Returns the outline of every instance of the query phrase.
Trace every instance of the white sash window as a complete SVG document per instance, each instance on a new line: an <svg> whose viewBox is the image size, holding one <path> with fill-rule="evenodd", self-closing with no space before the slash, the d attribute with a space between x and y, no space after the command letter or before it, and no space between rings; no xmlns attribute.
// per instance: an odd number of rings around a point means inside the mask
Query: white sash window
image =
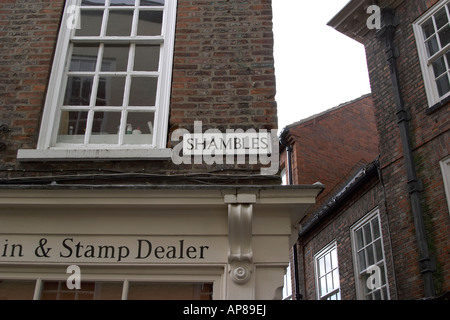
<svg viewBox="0 0 450 320"><path fill-rule="evenodd" d="M37 150L19 150L19 158L125 158L156 157L163 155L160 151L166 149L176 13L176 0L68 0L66 5L62 22L46 101Z"/></svg>
<svg viewBox="0 0 450 320"><path fill-rule="evenodd" d="M450 96L450 2L447 0L441 0L430 10L416 21L413 25L415 33L420 60L429 107L433 106Z"/></svg>
<svg viewBox="0 0 450 320"><path fill-rule="evenodd" d="M320 300L341 300L340 283L337 249L337 243L333 242L324 248L314 256L315 270L315 274L317 298Z"/></svg>

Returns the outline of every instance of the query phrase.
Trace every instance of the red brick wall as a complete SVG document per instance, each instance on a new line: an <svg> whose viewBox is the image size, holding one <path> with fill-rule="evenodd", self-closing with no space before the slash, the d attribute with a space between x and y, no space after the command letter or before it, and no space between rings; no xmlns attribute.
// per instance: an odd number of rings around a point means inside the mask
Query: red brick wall
<svg viewBox="0 0 450 320"><path fill-rule="evenodd" d="M0 124L7 124L11 130L9 134L1 136L1 141L8 145L6 150L0 153L0 166L10 168L16 165L16 153L19 148L34 148L36 144L40 125L40 120L56 42L64 1L53 0L29 1L8 0L0 2Z"/></svg>
<svg viewBox="0 0 450 320"><path fill-rule="evenodd" d="M170 132L181 127L192 131L195 120L203 121L203 129L213 128L272 129L277 128L277 112L275 100L275 87L271 0L233 1L178 0L178 6L168 141L170 142ZM0 142L7 144L7 150L0 152L0 177L36 175L62 175L68 169L86 173L113 172L135 172L156 174L206 172L218 170L222 172L258 174L260 165L226 165L222 166L192 165L174 166L171 161L141 161L73 162L21 163L16 160L17 149L34 149L37 144L46 91L64 4L63 0L41 0L31 1L7 0L0 3L0 122L11 127L11 132L0 137ZM235 183L238 181L230 179L218 183ZM276 181L272 177L269 183Z"/></svg>
<svg viewBox="0 0 450 320"><path fill-rule="evenodd" d="M397 11L397 17L400 22L397 30L395 43L399 51L398 65L400 81L406 110L411 114L410 131L413 153L419 177L423 181L422 203L431 251L438 261L438 270L435 274L435 283L438 294L450 290L450 220L439 162L450 153L449 138L450 125L448 104L429 114L429 112L415 40L411 22L418 18L426 9L423 0L404 1ZM423 297L423 286L418 264L418 253L413 221L411 213L402 149L396 117L389 70L386 61L383 44L378 41L373 33L366 38L366 47L368 66L371 82L378 130L380 134L381 164L386 183L388 210L391 217L391 228L394 253L398 275L399 298L404 299ZM428 6L437 1L426 1Z"/></svg>
<svg viewBox="0 0 450 320"><path fill-rule="evenodd" d="M171 126L192 127L194 120L202 120L207 127L220 128L263 128L270 129L277 128L277 117L275 99L275 84L273 50L272 18L271 1L265 0L241 1L204 1L180 0L178 7L177 27L171 113Z"/></svg>
<svg viewBox="0 0 450 320"><path fill-rule="evenodd" d="M339 208L338 211L333 212L320 224L309 233L308 233L298 242L299 250L299 258L303 260L303 277L301 280L301 290L303 294L303 299L308 300L313 300L317 299L314 265L314 255L316 254L331 242L336 241L339 267L341 298L344 300L356 300L355 281L355 277L351 239L351 226L372 211L373 209L378 208L380 213L381 224L389 287L391 299L396 299L394 272L392 263L391 248L389 241L388 217L385 212L383 191L381 183L375 177L370 181Z"/></svg>
<svg viewBox="0 0 450 320"><path fill-rule="evenodd" d="M293 124L289 131L289 138L294 145L293 156L293 184L312 184L319 181L325 185L325 189L319 197L318 202L328 197L338 183L347 176L354 166L361 162L368 164L377 158L379 153L378 144L378 137L373 110L372 97L367 95L317 116L312 119L306 120L298 125ZM282 158L286 157L284 152Z"/></svg>

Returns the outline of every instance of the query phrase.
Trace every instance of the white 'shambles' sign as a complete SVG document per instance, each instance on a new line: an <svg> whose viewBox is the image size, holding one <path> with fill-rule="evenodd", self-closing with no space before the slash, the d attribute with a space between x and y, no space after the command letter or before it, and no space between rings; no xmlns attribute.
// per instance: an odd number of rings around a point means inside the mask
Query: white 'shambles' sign
<svg viewBox="0 0 450 320"><path fill-rule="evenodd" d="M129 264L154 263L204 263L219 262L226 259L227 251L226 241L220 241L216 238L213 242L200 237L128 236L82 236L70 235L66 236L46 235L0 235L0 263L29 263L34 262L65 263L125 263Z"/></svg>
<svg viewBox="0 0 450 320"><path fill-rule="evenodd" d="M261 165L260 171L262 175L276 175L279 169L279 142L276 129L269 130L265 129L258 130L254 129L226 129L224 133L217 129L211 128L203 131L203 125L201 121L194 121L194 133L184 128L178 128L172 132L170 141L173 145L171 159L175 165L187 164L226 165L243 164Z"/></svg>
<svg viewBox="0 0 450 320"><path fill-rule="evenodd" d="M270 133L259 133L254 132L250 133L212 133L190 134L185 134L183 141L183 151L184 155L250 155L271 154L271 138Z"/></svg>

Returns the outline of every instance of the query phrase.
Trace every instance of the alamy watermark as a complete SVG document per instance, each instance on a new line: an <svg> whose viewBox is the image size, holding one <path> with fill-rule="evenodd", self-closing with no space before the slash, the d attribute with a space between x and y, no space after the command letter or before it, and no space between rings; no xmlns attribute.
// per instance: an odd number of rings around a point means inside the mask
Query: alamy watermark
<svg viewBox="0 0 450 320"><path fill-rule="evenodd" d="M371 14L369 18L367 19L366 23L367 27L371 30L373 29L377 29L377 30L381 29L381 8L376 5L372 5L367 8L367 14Z"/></svg>
<svg viewBox="0 0 450 320"><path fill-rule="evenodd" d="M381 278L382 273L381 268L375 265L371 265L366 271L367 274L370 274L366 281L366 285L368 289L374 291L380 289L382 286L382 276Z"/></svg>
<svg viewBox="0 0 450 320"><path fill-rule="evenodd" d="M71 274L66 281L66 285L69 290L80 290L81 288L81 270L79 266L75 265L70 265L67 269L66 273Z"/></svg>
<svg viewBox="0 0 450 320"><path fill-rule="evenodd" d="M67 15L68 13L68 18L66 24L67 28L71 30L76 29L81 29L81 21L80 16L81 12L80 7L79 5L69 5L66 11Z"/></svg>

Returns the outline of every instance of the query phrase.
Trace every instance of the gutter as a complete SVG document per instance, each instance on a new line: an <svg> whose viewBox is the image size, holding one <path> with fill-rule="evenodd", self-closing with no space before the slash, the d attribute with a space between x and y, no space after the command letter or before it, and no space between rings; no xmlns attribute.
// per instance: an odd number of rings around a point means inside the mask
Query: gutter
<svg viewBox="0 0 450 320"><path fill-rule="evenodd" d="M292 163L292 153L293 149L292 145L288 142L287 138L290 129L287 127L282 130L279 138L280 144L286 148L286 152L288 177L288 185L293 186ZM298 252L297 243L292 248L293 252L294 268L293 266L294 272L294 280L295 300L301 300L302 298L300 291L299 273L298 258Z"/></svg>
<svg viewBox="0 0 450 320"><path fill-rule="evenodd" d="M356 174L327 204L322 207L318 213L314 216L312 220L307 223L302 227L298 234L299 239L303 237L312 230L323 220L327 217L336 209L340 207L342 203L346 201L354 192L358 190L367 182L374 177L378 175L379 162L380 161L376 160L356 173Z"/></svg>
<svg viewBox="0 0 450 320"><path fill-rule="evenodd" d="M398 24L395 18L395 10L391 9L382 9L382 28L377 32L377 36L380 41L384 41L386 57L390 69L390 73L396 109L397 122L399 127L405 166L407 173L409 195L412 213L414 221L416 236L419 252L419 265L423 280L425 297L429 298L435 296L435 291L433 277L433 273L436 269L435 260L431 257L427 239L424 217L420 201L420 192L423 190L421 182L418 178L413 156L409 131L410 116L405 108L401 90L397 64L396 62L399 55L394 43L396 28Z"/></svg>
<svg viewBox="0 0 450 320"><path fill-rule="evenodd" d="M292 164L292 154L293 148L292 146L287 139L288 134L289 136L289 130L291 130L288 127L284 128L280 134L279 140L281 145L286 149L287 166L288 174L288 183L289 185L293 185Z"/></svg>

